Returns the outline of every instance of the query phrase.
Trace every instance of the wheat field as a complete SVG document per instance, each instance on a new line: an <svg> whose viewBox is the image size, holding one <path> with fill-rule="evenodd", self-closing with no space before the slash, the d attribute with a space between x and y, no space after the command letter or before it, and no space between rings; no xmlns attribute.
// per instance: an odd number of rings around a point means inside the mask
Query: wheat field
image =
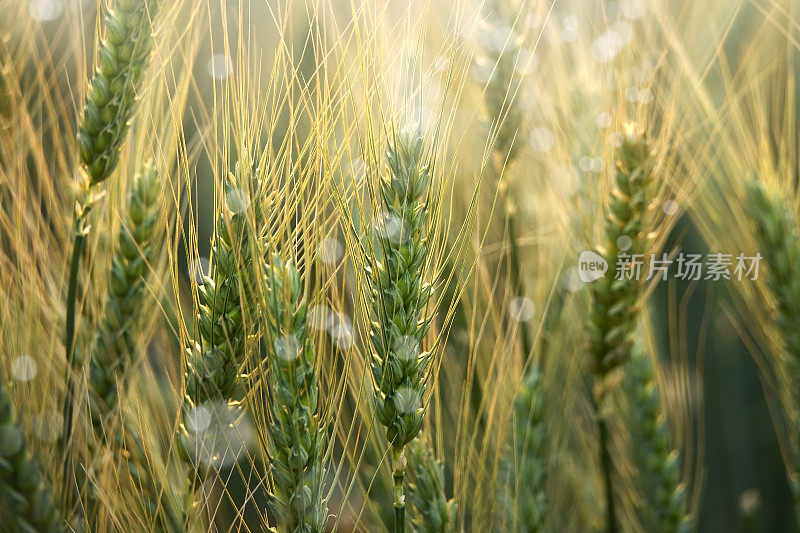
<svg viewBox="0 0 800 533"><path fill-rule="evenodd" d="M800 2L793 0L142 0L0 0L0 532L404 531L447 532L788 532L800 529L800 90Z"/></svg>

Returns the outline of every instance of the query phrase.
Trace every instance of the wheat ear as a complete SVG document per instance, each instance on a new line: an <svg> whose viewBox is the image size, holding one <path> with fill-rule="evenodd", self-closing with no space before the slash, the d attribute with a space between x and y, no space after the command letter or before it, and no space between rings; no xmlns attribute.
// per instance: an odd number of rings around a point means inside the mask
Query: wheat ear
<svg viewBox="0 0 800 533"><path fill-rule="evenodd" d="M308 335L306 320L308 309L299 273L293 262L281 260L280 256L274 255L268 267L265 286L267 339L271 347L269 381L272 398L270 404L271 422L269 433L272 444L271 472L275 487L273 506L284 531L323 532L328 510L324 486L326 474L324 463L326 428L319 411L319 394L313 341Z"/></svg>
<svg viewBox="0 0 800 533"><path fill-rule="evenodd" d="M205 277L200 288L201 303L197 315L199 339L187 349L187 362L184 399L182 409L183 414L178 449L183 460L190 466L193 478L202 481L206 474L200 470L197 454L202 437L190 421L192 411L204 404L225 403L228 407L239 408L239 402L235 397L242 382L240 371L244 362L248 338L245 320L256 309L254 293L256 270L253 261L263 261L262 253L253 253L264 248L262 231L253 225L261 223L261 208L258 200L260 187L253 170L237 164L232 180L225 180L223 198L211 252L212 274ZM243 192L234 186L243 185L247 192Z"/></svg>
<svg viewBox="0 0 800 533"><path fill-rule="evenodd" d="M161 502L161 489L145 475L148 470L144 446L136 430L123 419L124 430L116 424L108 422L118 411L130 372L138 359L135 335L147 295L146 281L150 270L156 262L160 249L160 233L157 228L161 212L158 196L160 183L157 168L149 166L137 177L127 199L112 265L103 318L99 326L90 362L89 389L90 416L97 440L107 442L113 449L126 449L127 467L136 486L141 488L142 503L149 512L156 514L158 509L163 509L167 516L167 523L163 526L173 530L179 529L181 521L178 513L171 509L168 501ZM96 513L94 491L90 489L87 507L90 513ZM113 427L113 433L106 433L109 427Z"/></svg>
<svg viewBox="0 0 800 533"><path fill-rule="evenodd" d="M540 532L544 530L547 507L547 497L546 493L549 470L548 452L547 447L548 437L545 425L545 403L541 370L535 364L529 370L519 386L513 405L512 428L512 441L510 453L504 457L502 467L507 493L505 502L506 524L516 531Z"/></svg>
<svg viewBox="0 0 800 533"><path fill-rule="evenodd" d="M0 384L0 502L4 502L3 509L9 513L0 512L0 516L12 522L3 525L17 531L27 533L45 532L52 533L66 531L63 522L54 504L49 484L45 480L39 463L29 450L21 428L17 425L13 406L2 384Z"/></svg>
<svg viewBox="0 0 800 533"><path fill-rule="evenodd" d="M75 206L73 248L69 272L65 334L64 338L67 364L66 377L67 389L63 405L64 423L61 442L65 449L64 466L64 496L68 504L69 493L65 486L69 482L70 444L73 421L73 406L74 386L69 372L75 365L75 329L78 277L83 248L88 230L88 215L100 195L95 189L96 185L108 178L118 163L120 149L125 139L136 102L136 88L146 67L152 39L150 19L160 3L153 0L118 0L103 22L105 37L98 50L98 64L90 85L80 124L78 141L80 157L89 179L84 181Z"/></svg>
<svg viewBox="0 0 800 533"><path fill-rule="evenodd" d="M798 227L788 209L776 194L766 190L760 182L754 181L747 188L747 204L756 226L756 237L768 268L767 286L776 304L775 323L782 337L783 351L780 363L786 369L783 378L794 384L800 374L800 331L797 326L800 321L800 245L797 240ZM796 386L788 385L782 399L789 432L790 464L787 469L790 485L794 494L796 523L800 526L800 392Z"/></svg>
<svg viewBox="0 0 800 533"><path fill-rule="evenodd" d="M630 247L624 254L643 254L649 245L646 224L651 195L653 161L647 139L629 129L618 152L614 187L611 193L604 228L604 245L599 251L610 267L608 274L591 285L593 300L590 323L590 340L591 370L595 379L592 403L598 427L599 450L606 506L606 528L609 533L618 531L613 484L613 466L610 448L610 434L604 411L608 375L627 361L630 356L637 316L642 283L636 276L617 271L618 260L623 252L619 246L623 239L630 242Z"/></svg>
<svg viewBox="0 0 800 533"><path fill-rule="evenodd" d="M367 271L373 296L372 303L373 320L369 334L373 350L371 368L374 384L374 401L377 418L386 428L392 456L396 529L404 530L404 506L403 481L406 464L403 447L417 436L422 424L424 412L421 401L430 354L419 350L432 322L424 313L432 292L430 284L424 282L420 273L424 271L428 255L427 227L428 223L427 193L430 181L428 166L423 159L423 137L416 126L406 126L387 147L388 176L382 178L379 187L380 198L385 212L378 226L376 244L382 258L369 257Z"/></svg>
<svg viewBox="0 0 800 533"><path fill-rule="evenodd" d="M448 500L445 493L444 476L444 466L441 461L437 460L425 434L421 433L419 438L414 440L409 448L408 457L412 480L409 484L408 493L411 505L415 512L412 524L414 530L432 533L451 533L456 531L455 523L456 511L455 503L452 499Z"/></svg>
<svg viewBox="0 0 800 533"><path fill-rule="evenodd" d="M157 228L161 211L158 200L159 182L157 170L152 167L146 169L135 181L123 214L123 223L112 262L109 287L102 320L99 325L94 348L91 355L89 385L91 393L91 415L93 427L98 438L104 440L104 422L108 416L116 411L130 369L137 360L135 341L136 329L146 295L146 282L148 273L157 256L159 248L159 234Z"/></svg>
<svg viewBox="0 0 800 533"><path fill-rule="evenodd" d="M689 531L691 523L685 511L685 488L682 483L679 458L669 426L662 409L649 356L635 349L626 365L623 387L628 405L625 422L629 433L641 501L638 508L642 527L647 531L670 533Z"/></svg>

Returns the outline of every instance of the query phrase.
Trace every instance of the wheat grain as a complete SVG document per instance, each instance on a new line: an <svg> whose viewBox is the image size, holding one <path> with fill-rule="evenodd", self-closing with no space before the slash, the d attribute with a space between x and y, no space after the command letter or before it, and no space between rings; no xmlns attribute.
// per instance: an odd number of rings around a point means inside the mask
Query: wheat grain
<svg viewBox="0 0 800 533"><path fill-rule="evenodd" d="M151 20L160 4L154 0L117 0L113 8L104 21L105 36L98 49L98 64L88 92L79 131L79 154L93 184L106 180L117 166L120 149L129 128L129 123L136 106L136 90L145 70L152 41Z"/></svg>
<svg viewBox="0 0 800 533"><path fill-rule="evenodd" d="M183 461L190 466L191 477L200 483L206 479L208 472L202 469L203 463L200 453L204 450L205 431L191 421L197 409L206 409L216 416L220 410L240 410L239 394L243 381L241 371L245 358L248 336L245 319L256 311L255 289L257 272L263 272L266 266L257 269L253 261L263 261L264 243L260 192L262 191L255 169L237 164L233 175L223 183L224 193L211 253L212 274L204 278L200 291L203 303L199 305L197 317L199 335L197 341L187 349L187 365L178 450ZM245 192L235 187L239 185Z"/></svg>
<svg viewBox="0 0 800 533"><path fill-rule="evenodd" d="M637 134L629 127L619 150L614 187L610 195L604 230L604 244L599 251L609 266L609 274L590 285L593 301L590 322L590 368L595 378L592 402L598 427L599 450L606 506L606 529L610 533L618 530L613 483L613 465L610 450L610 435L605 410L607 376L629 360L636 323L642 283L634 271L626 270L618 259L644 253L649 244L647 222L648 210L652 201L651 193L653 161L647 139ZM629 249L623 252L619 247L623 239L630 241Z"/></svg>
<svg viewBox="0 0 800 533"><path fill-rule="evenodd" d="M157 262L161 248L158 227L161 211L158 199L160 182L157 168L149 166L135 180L127 201L112 263L109 287L102 320L99 325L90 361L89 390L90 415L96 438L110 446L113 451L126 450L126 464L136 486L140 488L144 506L153 514L158 509L161 489L144 475L148 470L143 446L137 432L127 420L121 420L122 426L111 422L120 407L121 396L125 391L130 372L138 360L136 338L147 298L147 279L150 271ZM90 523L95 523L98 502L94 489L89 489L86 507L92 517ZM180 521L168 506L166 510L172 529L177 528Z"/></svg>
<svg viewBox="0 0 800 533"><path fill-rule="evenodd" d="M103 318L99 325L94 348L91 355L89 385L92 394L91 411L92 423L97 436L102 439L104 423L108 415L117 409L128 373L137 358L135 342L139 318L145 302L147 276L155 261L159 250L159 233L157 229L160 213L160 206L158 201L159 185L158 172L153 166L143 172L135 181L123 214L123 225L120 231L112 263L108 295L106 299Z"/></svg>
<svg viewBox="0 0 800 533"><path fill-rule="evenodd" d="M545 423L545 402L541 372L535 364L529 370L519 387L513 406L512 429L513 433L510 453L504 458L503 471L506 487L505 503L506 525L516 531L521 530L532 532L544 531L547 508L547 483L550 465L547 445L548 435Z"/></svg>
<svg viewBox="0 0 800 533"><path fill-rule="evenodd" d="M633 334L638 313L637 304L640 296L641 282L633 273L618 267L620 257L643 254L648 246L648 229L645 225L646 213L652 200L651 191L653 161L650 155L647 139L629 133L625 138L618 154L615 186L610 196L605 226L605 240L600 253L609 265L609 274L591 285L594 302L591 320L591 339L592 371L598 378L602 378L625 362L630 355ZM632 243L627 251L620 250L619 243L628 239Z"/></svg>

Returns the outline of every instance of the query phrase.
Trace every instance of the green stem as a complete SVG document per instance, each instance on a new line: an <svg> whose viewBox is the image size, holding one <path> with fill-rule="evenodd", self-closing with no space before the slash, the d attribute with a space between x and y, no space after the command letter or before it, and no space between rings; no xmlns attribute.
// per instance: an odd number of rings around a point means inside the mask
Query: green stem
<svg viewBox="0 0 800 533"><path fill-rule="evenodd" d="M613 488L612 476L613 465L609 445L610 437L607 422L603 419L600 409L598 400L592 398L592 404L597 422L599 437L599 455L602 472L605 501L605 520L607 533L617 533L619 529L616 518L615 507L615 500Z"/></svg>
<svg viewBox="0 0 800 533"><path fill-rule="evenodd" d="M394 447L392 449L394 492L394 510L395 524L394 533L404 533L405 529L405 499L403 487L404 477L406 465L406 460L402 447L398 448Z"/></svg>
<svg viewBox="0 0 800 533"><path fill-rule="evenodd" d="M510 245L510 252L509 257L510 261L512 289L516 292L516 296L524 296L524 288L521 276L521 264L516 225L516 218L512 207L506 206L506 215ZM529 328L527 321L522 320L518 324L523 350L523 365L531 357L533 350Z"/></svg>
<svg viewBox="0 0 800 533"><path fill-rule="evenodd" d="M70 267L66 314L66 328L65 335L66 357L65 377L66 391L62 408L63 417L62 444L64 452L62 487L62 496L64 500L64 510L68 508L70 502L69 477L69 472L71 464L70 442L73 426L74 390L74 386L71 374L74 365L75 347L75 330L78 277L80 262L85 241L85 234L79 224L77 224L73 245L73 252Z"/></svg>

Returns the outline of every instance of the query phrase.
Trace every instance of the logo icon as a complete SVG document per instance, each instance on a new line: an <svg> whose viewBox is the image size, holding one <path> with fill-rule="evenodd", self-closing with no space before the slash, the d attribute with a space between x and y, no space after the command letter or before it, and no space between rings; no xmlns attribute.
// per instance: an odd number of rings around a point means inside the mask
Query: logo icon
<svg viewBox="0 0 800 533"><path fill-rule="evenodd" d="M603 277L608 269L608 263L602 256L592 251L587 250L581 253L578 260L578 275L582 282L589 283Z"/></svg>

